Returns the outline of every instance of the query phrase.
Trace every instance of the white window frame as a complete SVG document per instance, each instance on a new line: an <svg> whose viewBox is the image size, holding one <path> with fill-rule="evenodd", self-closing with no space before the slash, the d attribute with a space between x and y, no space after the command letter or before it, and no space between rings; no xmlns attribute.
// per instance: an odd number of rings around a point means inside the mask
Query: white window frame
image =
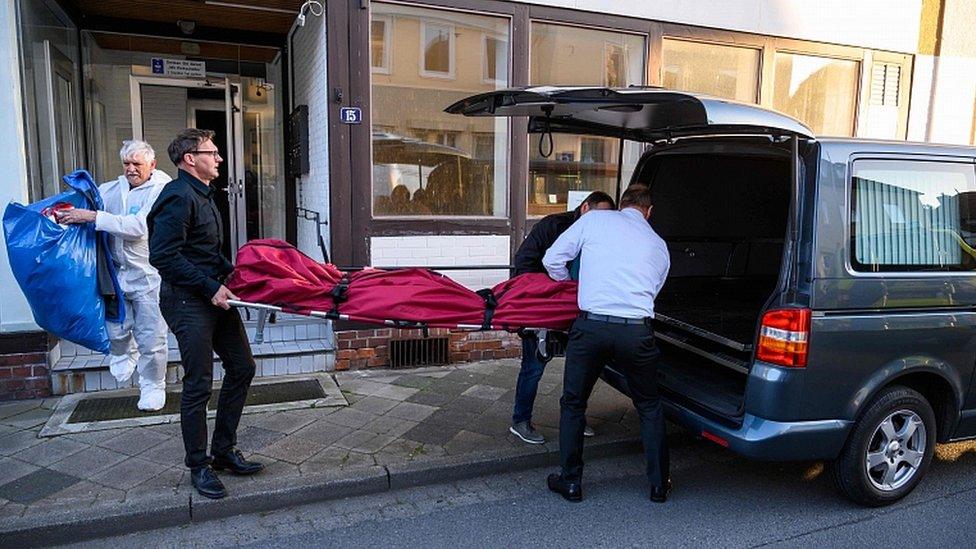
<svg viewBox="0 0 976 549"><path fill-rule="evenodd" d="M371 72L381 74L391 74L392 59L391 40L393 18L388 15L372 15L370 22L370 64ZM379 66L372 66L372 21L384 21L384 26L383 47L382 64Z"/></svg>
<svg viewBox="0 0 976 549"><path fill-rule="evenodd" d="M510 79L509 74L505 74L504 79L492 78L488 76L489 61L494 63L495 59L489 60L487 46L489 38L497 42L508 44L508 42L502 40L495 36L488 33L482 33L482 83L486 84L507 86ZM505 66L510 67L510 62L511 58L508 53L509 48L506 48L507 62Z"/></svg>
<svg viewBox="0 0 976 549"><path fill-rule="evenodd" d="M419 44L420 58L420 76L429 78L448 79L455 80L455 26L450 23L445 23L422 20ZM445 27L448 29L449 47L449 72L433 71L427 70L426 65L426 43L427 29L428 25L435 27Z"/></svg>

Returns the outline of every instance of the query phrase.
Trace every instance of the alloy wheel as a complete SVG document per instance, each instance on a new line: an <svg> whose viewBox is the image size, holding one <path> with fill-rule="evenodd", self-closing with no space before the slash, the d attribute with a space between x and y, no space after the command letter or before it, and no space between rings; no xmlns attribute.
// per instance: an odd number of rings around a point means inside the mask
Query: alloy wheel
<svg viewBox="0 0 976 549"><path fill-rule="evenodd" d="M892 413L879 423L868 446L865 458L868 477L872 485L879 490L886 492L895 491L909 482L919 470L925 454L927 433L924 422L916 412L905 409Z"/></svg>

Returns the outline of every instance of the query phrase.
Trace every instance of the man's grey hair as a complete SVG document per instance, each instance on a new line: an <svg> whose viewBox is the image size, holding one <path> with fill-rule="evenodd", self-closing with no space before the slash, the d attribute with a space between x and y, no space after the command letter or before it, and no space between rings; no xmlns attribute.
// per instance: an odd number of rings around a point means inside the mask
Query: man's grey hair
<svg viewBox="0 0 976 549"><path fill-rule="evenodd" d="M168 154L173 164L178 166L182 161L185 154L192 151L196 150L199 145L208 140L212 140L215 134L215 131L193 128L187 128L180 132L168 147Z"/></svg>
<svg viewBox="0 0 976 549"><path fill-rule="evenodd" d="M155 152L152 146L147 142L140 140L127 140L123 142L120 152L120 158L123 163L129 158L133 157L140 153L146 162L151 162L155 160Z"/></svg>

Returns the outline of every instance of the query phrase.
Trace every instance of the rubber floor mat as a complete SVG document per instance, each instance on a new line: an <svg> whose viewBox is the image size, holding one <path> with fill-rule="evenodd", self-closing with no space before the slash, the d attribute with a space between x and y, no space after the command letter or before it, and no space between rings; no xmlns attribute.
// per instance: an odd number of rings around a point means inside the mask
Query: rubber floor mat
<svg viewBox="0 0 976 549"><path fill-rule="evenodd" d="M181 392L167 392L165 408L155 412L145 412L137 409L138 395L113 397L97 397L87 398L79 402L66 423L75 423L105 421L152 416L178 414L180 405ZM310 379L257 384L250 387L245 406L281 403L325 398L327 394L318 380ZM216 409L220 393L219 389L213 391L207 408Z"/></svg>

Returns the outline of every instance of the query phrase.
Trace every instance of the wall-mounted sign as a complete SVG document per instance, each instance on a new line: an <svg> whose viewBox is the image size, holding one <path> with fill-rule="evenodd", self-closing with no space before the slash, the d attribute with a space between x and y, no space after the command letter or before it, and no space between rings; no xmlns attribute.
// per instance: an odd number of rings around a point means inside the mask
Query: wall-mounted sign
<svg viewBox="0 0 976 549"><path fill-rule="evenodd" d="M206 78L206 69L205 62L176 59L152 58L151 63L152 74L178 77L201 78Z"/></svg>
<svg viewBox="0 0 976 549"><path fill-rule="evenodd" d="M342 123L349 124L360 124L362 121L362 112L360 107L340 107L340 119Z"/></svg>

